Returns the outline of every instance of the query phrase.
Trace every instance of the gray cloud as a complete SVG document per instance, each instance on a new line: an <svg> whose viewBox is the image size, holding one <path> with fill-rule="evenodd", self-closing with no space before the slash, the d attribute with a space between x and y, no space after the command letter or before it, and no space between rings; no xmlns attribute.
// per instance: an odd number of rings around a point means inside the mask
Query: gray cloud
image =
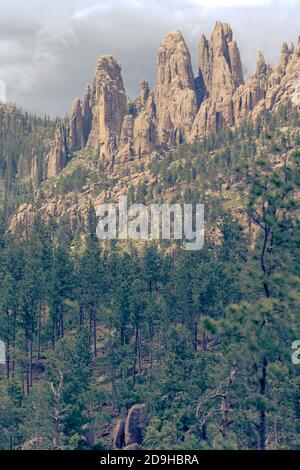
<svg viewBox="0 0 300 470"><path fill-rule="evenodd" d="M156 54L162 37L172 29L181 29L191 51L195 73L197 65L197 45L201 32L210 35L216 20L228 21L232 25L235 37L240 47L245 73L254 71L258 50L262 49L269 63L276 64L282 42L296 41L299 33L300 0L215 0L115 0L63 0L29 0L26 4L20 0L13 0L2 9L0 23L0 80L5 80L8 99L30 111L40 114L65 115L69 110L72 99L83 94L85 86L91 79L98 55L112 53L122 65L124 81L129 97L137 96L140 80L145 79L154 85L156 77Z"/></svg>

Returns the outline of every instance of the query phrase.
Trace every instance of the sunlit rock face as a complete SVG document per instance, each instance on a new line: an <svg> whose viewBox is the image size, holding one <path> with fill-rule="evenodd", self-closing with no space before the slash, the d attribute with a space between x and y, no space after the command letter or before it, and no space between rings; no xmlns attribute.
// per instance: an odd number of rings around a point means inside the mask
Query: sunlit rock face
<svg viewBox="0 0 300 470"><path fill-rule="evenodd" d="M173 31L163 39L158 50L157 63L157 82L154 88L150 89L148 82L142 80L139 96L131 102L126 95L121 72L121 68L117 61L110 55L101 56L98 60L96 70L91 84L87 86L83 100L75 98L68 119L58 125L51 149L46 159L44 174L47 178L56 176L68 162L69 155L86 147L93 151L107 168L151 155L153 151L170 148L185 142L196 142L204 136L225 126L234 128L248 115L255 118L266 109L271 110L276 109L281 103L289 101L295 106L299 107L300 72L299 43L295 46L284 43L281 50L279 65L274 70L266 63L262 51L258 55L256 70L245 83L239 49L229 25L218 21L209 40L202 34L199 43L199 67L196 78L193 73L190 54L184 39L180 31ZM33 174L37 172L36 163L33 159Z"/></svg>
<svg viewBox="0 0 300 470"><path fill-rule="evenodd" d="M159 144L174 145L179 144L185 141L197 113L197 101L194 76L193 74L190 54L180 31L176 31L167 35L162 42L158 52L158 69L157 73L158 77L155 93L155 97L157 118L157 136Z"/></svg>
<svg viewBox="0 0 300 470"><path fill-rule="evenodd" d="M192 128L189 140L195 141L208 132L216 130L224 125L232 126L234 122L233 104L232 99L235 92L239 86L243 84L243 73L239 50L235 41L233 41L233 34L230 26L226 23L217 22L210 40L207 40L204 35L201 36L199 44L199 75L197 82L199 83L198 92L200 107Z"/></svg>

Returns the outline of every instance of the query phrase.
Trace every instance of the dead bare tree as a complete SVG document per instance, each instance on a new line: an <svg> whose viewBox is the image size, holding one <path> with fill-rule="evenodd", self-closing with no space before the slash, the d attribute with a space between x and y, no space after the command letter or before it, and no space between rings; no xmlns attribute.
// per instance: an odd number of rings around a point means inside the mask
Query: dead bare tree
<svg viewBox="0 0 300 470"><path fill-rule="evenodd" d="M57 388L56 389L53 383L49 384L54 397L54 419L55 427L54 446L55 450L63 450L62 439L62 423L63 417L65 412L68 407L62 408L62 395L64 384L64 376L61 370L58 370L60 378Z"/></svg>
<svg viewBox="0 0 300 470"><path fill-rule="evenodd" d="M233 369L230 374L230 376L215 389L205 396L198 404L196 412L196 415L199 421L199 425L200 425L202 429L205 429L206 423L215 415L220 415L221 417L219 425L219 429L222 436L224 439L226 437L229 424L228 418L230 410L231 403L230 398L229 388L235 379L238 372L237 369ZM203 411L208 404L211 405L207 411Z"/></svg>

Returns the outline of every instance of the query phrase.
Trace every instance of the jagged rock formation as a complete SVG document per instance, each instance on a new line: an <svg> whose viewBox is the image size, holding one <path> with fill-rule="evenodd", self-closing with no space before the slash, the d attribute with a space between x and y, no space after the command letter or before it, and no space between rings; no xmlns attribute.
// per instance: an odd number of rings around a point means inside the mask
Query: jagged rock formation
<svg viewBox="0 0 300 470"><path fill-rule="evenodd" d="M81 101L79 98L76 98L73 103L69 119L69 147L71 152L84 148L87 142L85 138L84 131L84 124L83 109Z"/></svg>
<svg viewBox="0 0 300 470"><path fill-rule="evenodd" d="M67 130L64 124L59 124L56 130L55 135L54 141L51 147L51 149L46 159L46 174L47 178L55 177L67 164L69 151L67 134Z"/></svg>
<svg viewBox="0 0 300 470"><path fill-rule="evenodd" d="M273 69L266 64L263 54L259 53L255 72L244 84L238 49L228 25L218 22L209 42L204 36L200 39L199 75L194 81L188 51L180 32L167 35L159 51L158 84L151 91L147 82L142 82L140 94L133 103L128 100L125 93L119 64L110 56L103 56L99 61L93 82L87 86L84 99L74 101L69 118L58 125L50 151L45 160L38 152L33 152L28 166L20 154L18 173L31 176L35 187L42 178L55 177L68 163L70 154L87 146L99 154L99 158L111 168L115 165L131 165L130 161L144 158L148 161L157 158L162 149L184 141L194 142L223 125L235 127L246 117L254 119L266 110L276 110L281 104L289 102L300 112L300 37L296 46L283 44L279 64ZM71 192L57 199L50 191L41 213L43 220L60 219L67 213L69 217L75 229L87 212L89 198L101 204L110 195L104 191L95 197L91 185L75 194ZM33 205L23 204L12 219L10 229L14 230L19 223L23 228L31 225L33 218ZM15 113L15 108L8 105L0 105L7 112ZM108 171L106 177L113 182L115 171ZM116 198L123 194L118 186L115 193ZM127 187L132 183L125 178ZM172 94L177 94L176 100Z"/></svg>
<svg viewBox="0 0 300 470"><path fill-rule="evenodd" d="M269 110L275 110L281 104L291 100L293 104L297 106L297 99L299 99L299 86L297 89L297 83L299 83L300 73L300 54L299 56L300 45L299 40L295 49L293 45L290 48L284 43L282 47L280 61L279 65L273 70L270 66L267 66L262 53L260 52L258 58L256 72L248 81L246 85L238 89L233 99L234 103L235 125L239 124L239 121L250 113L255 117L266 109Z"/></svg>
<svg viewBox="0 0 300 470"><path fill-rule="evenodd" d="M265 110L272 110L290 99L296 106L298 102L300 70L299 41L296 48L283 44L281 52L280 62L277 68L273 71L271 67L266 64L263 54L259 52L255 74L250 77L246 84L243 84L242 70L239 52L236 44L232 39L232 31L228 25L217 22L214 32L209 43L204 36L200 39L199 82L203 84L202 95L204 99L201 104L190 135L190 142L195 141L207 133L216 130L224 125L232 127L238 125L242 119L249 115L255 117Z"/></svg>
<svg viewBox="0 0 300 470"><path fill-rule="evenodd" d="M83 100L78 99L74 100L69 118L64 124L60 124L56 132L55 139L47 159L46 177L55 176L67 163L69 153L88 147L98 155L100 160L108 167L151 155L155 151L175 146L184 142L193 142L199 140L206 134L217 130L225 125L231 127L238 125L242 119L249 115L254 117L266 109L274 109L290 98L295 105L299 105L300 71L299 44L295 47L283 43L279 65L273 70L266 64L263 54L259 53L255 72L244 84L242 65L239 50L231 29L227 23L217 22L209 40L202 34L199 44L199 68L198 77L194 78L189 50L180 31L171 32L164 38L158 51L157 70L157 83L152 91L146 81L142 81L140 93L135 102L129 102L125 92L120 66L112 56L101 56L98 61L96 71L92 83L88 85Z"/></svg>
<svg viewBox="0 0 300 470"><path fill-rule="evenodd" d="M88 147L98 152L101 159L108 162L114 157L118 148L122 129L123 121L128 112L127 99L121 75L121 69L119 65L112 56L101 56L98 61L95 75L91 86L90 103L90 107L92 114L92 125L87 144Z"/></svg>
<svg viewBox="0 0 300 470"><path fill-rule="evenodd" d="M154 96L154 93L150 90L148 82L142 80L141 84L140 93L134 104L137 115L135 116L133 137L134 143L134 156L138 159L151 154L155 149L157 141L156 132L156 108Z"/></svg>
<svg viewBox="0 0 300 470"><path fill-rule="evenodd" d="M42 178L41 169L41 161L33 148L31 162L31 178L34 185L34 186L38 186Z"/></svg>
<svg viewBox="0 0 300 470"><path fill-rule="evenodd" d="M208 97L214 101L218 101L227 94L232 94L237 87L243 83L243 76L242 67L239 50L235 41L233 41L233 34L230 26L226 23L217 22L209 42L203 34L199 44L199 75L202 75Z"/></svg>
<svg viewBox="0 0 300 470"><path fill-rule="evenodd" d="M165 144L170 146L179 144L185 141L197 112L197 102L194 76L192 68L190 54L180 31L176 31L167 35L162 42L158 52L158 80L155 92L155 96L157 120L157 135L159 144Z"/></svg>
<svg viewBox="0 0 300 470"><path fill-rule="evenodd" d="M119 143L119 149L116 160L118 163L132 160L134 157L134 119L132 115L126 115L123 121L121 133Z"/></svg>
<svg viewBox="0 0 300 470"><path fill-rule="evenodd" d="M300 35L296 47L292 45L289 49L286 44L283 45L281 53L280 63L279 65L270 76L268 82L268 87L266 95L265 104L266 109L275 109L282 103L291 100L292 104L299 108L300 100L300 92L299 88L300 78Z"/></svg>
<svg viewBox="0 0 300 470"><path fill-rule="evenodd" d="M149 85L147 81L142 81L141 84L140 90L140 94L138 98L136 100L135 104L137 112L139 112L143 110L146 104L150 94L150 90Z"/></svg>
<svg viewBox="0 0 300 470"><path fill-rule="evenodd" d="M156 123L157 125L156 114L156 106L154 94L151 92L146 103L145 103L144 107L138 115L135 121L134 128L134 153L137 158L141 158L152 153L155 149L157 145L157 130Z"/></svg>
<svg viewBox="0 0 300 470"><path fill-rule="evenodd" d="M237 123L253 110L265 97L268 84L268 80L271 70L266 64L263 54L259 52L255 74L251 76L246 84L238 89L232 98L233 102L233 109L234 123Z"/></svg>
<svg viewBox="0 0 300 470"><path fill-rule="evenodd" d="M225 23L217 22L213 33L209 42L204 35L201 37L199 45L199 73L198 82L202 83L203 87L201 91L200 104L199 110L191 131L190 140L197 140L207 132L216 130L224 125L232 126L234 121L232 97L235 91L243 82L243 74L239 50L236 43L233 39L232 31L229 25Z"/></svg>
<svg viewBox="0 0 300 470"><path fill-rule="evenodd" d="M119 147L122 128L124 119L128 112L127 99L121 75L121 69L115 58L109 56L101 56L98 60L95 74L91 85L87 86L83 102L78 98L74 100L69 117L66 123L58 126L53 144L47 159L47 166L46 177L56 176L66 164L68 153L80 150L86 146L96 152L103 161L109 164L115 157ZM123 142L126 147L129 139L126 135L129 130L124 129Z"/></svg>

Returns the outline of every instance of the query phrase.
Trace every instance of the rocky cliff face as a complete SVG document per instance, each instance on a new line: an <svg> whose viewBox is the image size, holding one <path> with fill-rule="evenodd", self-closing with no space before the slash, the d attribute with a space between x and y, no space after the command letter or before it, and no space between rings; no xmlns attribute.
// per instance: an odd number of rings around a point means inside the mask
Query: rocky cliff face
<svg viewBox="0 0 300 470"><path fill-rule="evenodd" d="M199 45L199 75L202 75L204 82L207 94L215 103L228 94L232 94L239 85L243 83L243 76L242 67L239 50L235 41L233 41L233 34L230 26L226 23L217 22L210 40L208 41L204 35L201 37Z"/></svg>
<svg viewBox="0 0 300 470"><path fill-rule="evenodd" d="M127 99L121 75L121 68L115 59L109 55L100 57L97 62L96 71L91 84L87 86L85 95L82 101L78 98L74 100L69 117L64 124L58 126L53 144L47 159L47 166L46 177L56 176L66 164L66 155L70 152L74 152L88 147L98 154L102 161L109 165L115 158L119 148L124 119L128 112ZM125 137L126 130L124 128L122 143L127 144Z"/></svg>
<svg viewBox="0 0 300 470"><path fill-rule="evenodd" d="M136 118L134 126L134 154L136 158L141 158L152 153L155 149L158 141L157 136L157 127L156 108L156 104L154 94L151 92L146 102L140 112Z"/></svg>
<svg viewBox="0 0 300 470"><path fill-rule="evenodd" d="M51 150L46 158L45 171L45 176L48 178L54 177L66 166L68 159L69 150L68 143L68 132L64 124L59 124L56 130L55 135L54 141L51 147Z"/></svg>
<svg viewBox="0 0 300 470"><path fill-rule="evenodd" d="M95 75L91 86L90 99L90 106L92 118L92 122L91 131L88 138L87 146L93 150L98 152L101 159L106 162L111 162L115 155L119 146L121 133L124 119L128 112L127 99L121 75L121 69L119 65L112 56L101 56L98 61Z"/></svg>
<svg viewBox="0 0 300 470"><path fill-rule="evenodd" d="M233 39L232 31L229 25L225 23L217 22L210 40L208 41L204 35L201 37L199 45L199 73L198 82L202 83L203 87L201 91L200 105L197 116L193 124L190 136L190 141L197 140L207 132L216 130L224 125L232 126L234 123L234 119L232 97L238 87L243 84L243 76L242 67L239 50L236 43Z"/></svg>
<svg viewBox="0 0 300 470"><path fill-rule="evenodd" d="M280 105L289 101L295 106L299 106L300 54L299 56L300 44L299 40L297 46L288 47L287 44L283 44L279 64L274 70L269 66L266 65L263 54L260 52L258 57L257 64L256 73L249 78L248 82L237 90L233 98L234 104L234 124L237 126L241 119L250 113L254 118L259 114L265 110L275 110Z"/></svg>
<svg viewBox="0 0 300 470"><path fill-rule="evenodd" d="M134 119L132 115L126 115L123 121L121 133L119 141L119 149L117 154L116 163L122 163L134 159Z"/></svg>
<svg viewBox="0 0 300 470"><path fill-rule="evenodd" d="M238 47L232 39L232 32L229 26L218 22L209 43L203 35L200 41L199 77L197 81L203 84L202 95L203 99L193 125L189 140L191 142L198 140L207 133L216 130L224 125L232 127L237 126L247 115L255 117L265 110L274 110L281 104L291 100L294 105L299 106L299 82L300 76L299 41L296 47L283 44L281 52L280 62L274 71L266 62L261 51L258 55L256 71L243 85L242 69Z"/></svg>
<svg viewBox="0 0 300 470"><path fill-rule="evenodd" d="M77 98L74 101L72 106L70 115L69 120L69 149L73 152L85 147L87 141L84 134L85 120L83 114L83 108L81 100Z"/></svg>
<svg viewBox="0 0 300 470"><path fill-rule="evenodd" d="M186 142L195 142L209 132L213 132L224 126L234 127L249 114L254 117L266 109L273 110L286 100L291 100L295 106L299 106L300 71L299 42L296 47L283 44L279 64L273 71L266 63L263 54L259 53L255 73L244 83L242 66L239 49L234 39L230 26L226 23L217 22L209 40L202 34L199 44L199 66L198 75L194 77L189 50L180 31L171 32L164 38L158 51L157 70L157 83L152 91L146 81L142 81L140 94L134 102L129 104L124 87L120 66L112 56L101 56L98 61L95 74L91 84L87 88L83 100L76 99L73 104L68 121L58 127L52 147L47 159L46 177L55 176L67 163L69 153L88 147L98 155L100 160L108 167L148 156L154 151L174 146Z"/></svg>
<svg viewBox="0 0 300 470"><path fill-rule="evenodd" d="M290 100L293 105L300 109L300 36L296 47L292 45L289 49L286 44L283 45L281 53L280 63L276 69L269 76L265 102L265 107L270 110L275 109L282 103Z"/></svg>
<svg viewBox="0 0 300 470"><path fill-rule="evenodd" d="M248 114L257 107L260 102L265 98L268 85L268 80L271 70L266 64L263 54L259 52L255 74L251 76L245 85L239 87L235 94L232 96L233 108L233 114L234 124L236 124Z"/></svg>
<svg viewBox="0 0 300 470"><path fill-rule="evenodd" d="M190 54L180 31L175 31L166 36L162 42L158 52L158 79L155 94L155 98L157 118L157 138L159 144L164 144L169 146L179 144L185 141L189 133L197 112L197 104L194 75L192 68Z"/></svg>

